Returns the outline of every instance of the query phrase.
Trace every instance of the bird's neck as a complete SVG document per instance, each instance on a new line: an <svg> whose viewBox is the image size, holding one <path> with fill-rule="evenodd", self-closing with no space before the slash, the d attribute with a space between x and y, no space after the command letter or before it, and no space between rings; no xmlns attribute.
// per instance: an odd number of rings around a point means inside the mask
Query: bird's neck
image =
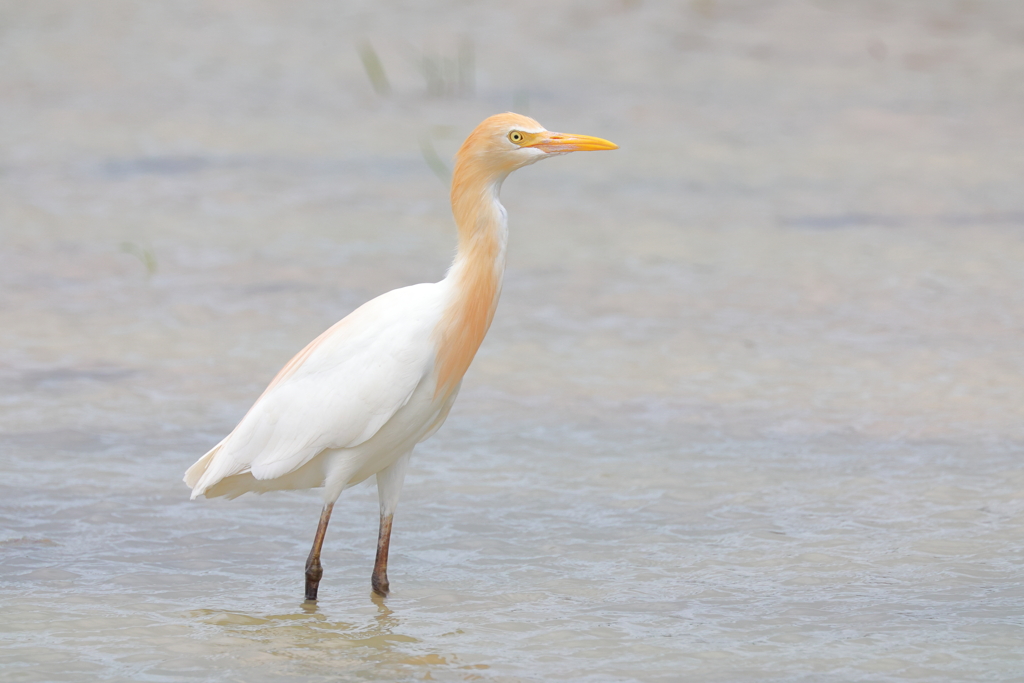
<svg viewBox="0 0 1024 683"><path fill-rule="evenodd" d="M497 198L504 174L496 174L485 168L477 168L470 162L460 159L453 174L452 207L459 234L458 251L446 278L451 287L452 296L438 329L438 370L437 395L449 392L458 385L480 346L489 328L499 299L504 269L507 238L507 220L505 211Z"/></svg>

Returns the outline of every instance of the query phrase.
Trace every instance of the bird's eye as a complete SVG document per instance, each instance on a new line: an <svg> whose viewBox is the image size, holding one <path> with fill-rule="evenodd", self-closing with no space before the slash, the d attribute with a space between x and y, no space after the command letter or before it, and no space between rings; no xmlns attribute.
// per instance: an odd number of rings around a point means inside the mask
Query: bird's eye
<svg viewBox="0 0 1024 683"><path fill-rule="evenodd" d="M513 131L509 133L508 138L514 143L518 144L524 141L524 136L522 132L518 131Z"/></svg>

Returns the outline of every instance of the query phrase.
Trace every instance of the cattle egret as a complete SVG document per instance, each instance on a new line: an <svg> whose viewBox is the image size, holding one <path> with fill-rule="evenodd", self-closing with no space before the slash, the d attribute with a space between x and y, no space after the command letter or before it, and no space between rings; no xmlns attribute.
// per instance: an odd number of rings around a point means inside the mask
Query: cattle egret
<svg viewBox="0 0 1024 683"><path fill-rule="evenodd" d="M436 432L450 411L464 376L492 321L502 286L507 238L507 214L499 199L499 189L510 172L548 157L569 152L616 149L618 145L599 138L549 132L532 119L510 112L485 119L468 137L457 154L451 189L451 205L458 231L458 249L453 263L441 282L420 284L390 291L362 305L299 351L278 373L233 431L188 469L183 478L195 497L237 496L249 492L324 487L324 506L305 569L305 599L315 602L323 572L319 557L334 503L343 490L376 474L380 516L379 537L371 584L375 594L388 595L387 562L392 521L413 447Z"/></svg>

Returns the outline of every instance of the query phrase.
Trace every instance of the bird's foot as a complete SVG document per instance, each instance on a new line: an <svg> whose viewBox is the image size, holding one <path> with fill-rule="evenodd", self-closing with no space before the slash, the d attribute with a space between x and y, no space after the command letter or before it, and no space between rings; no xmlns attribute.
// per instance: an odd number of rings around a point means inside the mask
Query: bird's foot
<svg viewBox="0 0 1024 683"><path fill-rule="evenodd" d="M382 597L387 597L389 593L389 583L386 574L381 576L374 574L371 581L372 589L374 593Z"/></svg>
<svg viewBox="0 0 1024 683"><path fill-rule="evenodd" d="M323 574L323 570L319 561L307 561L305 572L305 599L308 601L317 601L318 587Z"/></svg>

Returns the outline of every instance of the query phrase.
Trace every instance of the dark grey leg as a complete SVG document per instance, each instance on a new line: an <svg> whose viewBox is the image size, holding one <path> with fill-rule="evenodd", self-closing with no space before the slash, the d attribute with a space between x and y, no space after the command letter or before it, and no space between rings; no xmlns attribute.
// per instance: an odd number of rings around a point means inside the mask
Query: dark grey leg
<svg viewBox="0 0 1024 683"><path fill-rule="evenodd" d="M393 518L393 514L382 514L380 520L379 534L376 557L371 583L373 591L380 596L387 596L389 592L389 584L387 576L387 567L390 538Z"/></svg>
<svg viewBox="0 0 1024 683"><path fill-rule="evenodd" d="M323 508L313 545L305 566L305 599L311 601L317 601L318 587L323 574L323 570L320 561L321 550L334 503L328 503Z"/></svg>

